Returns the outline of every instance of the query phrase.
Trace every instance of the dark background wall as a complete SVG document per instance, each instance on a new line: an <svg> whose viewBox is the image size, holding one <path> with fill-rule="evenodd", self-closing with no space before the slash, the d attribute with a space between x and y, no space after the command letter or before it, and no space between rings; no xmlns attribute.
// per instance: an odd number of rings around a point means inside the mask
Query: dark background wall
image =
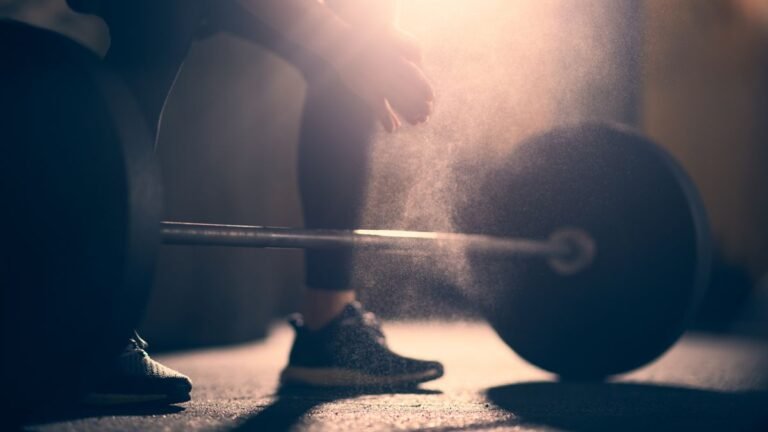
<svg viewBox="0 0 768 432"><path fill-rule="evenodd" d="M768 2L757 0L713 1L709 2L652 0L646 2L643 74L643 129L666 146L682 161L701 191L712 223L718 253L709 295L700 312L699 327L726 330L744 313L752 323L750 331L768 335L768 281L765 277L768 266L768 129Z"/></svg>
<svg viewBox="0 0 768 432"><path fill-rule="evenodd" d="M669 1L653 0L647 2L643 71L644 77L643 128L666 145L684 162L703 194L715 231L716 237L728 259L744 264L755 278L768 270L768 153L768 7L765 2L749 0L700 2L693 0Z"/></svg>
<svg viewBox="0 0 768 432"><path fill-rule="evenodd" d="M437 111L428 126L381 138L375 150L364 225L385 226L427 223L435 229L451 229L446 204L452 192L448 185L451 157L503 157L522 138L556 124L588 118L614 119L636 124L667 147L682 161L702 190L723 260L739 276L719 287L715 313L728 308L734 318L745 303L754 310L760 303L746 300L756 292L751 286L768 270L768 124L768 78L766 58L768 43L767 11L760 0L648 0L641 2L608 0L521 2L501 0L403 0L400 24L424 42L426 68L438 91ZM298 74L280 60L250 44L223 35L195 45L168 102L157 148L165 178L168 219L271 225L301 225L295 170L296 137L304 85ZM170 348L243 341L263 335L270 321L294 309L302 285L301 253L289 252L165 247L161 255L156 287L142 330L155 346ZM439 307L440 288L410 289L424 282L418 271L389 283L386 265L376 273L361 265L360 284L367 286L363 295L375 310L390 316L423 315L423 305L439 303L431 312L456 314L450 303ZM108 46L108 34L100 21L67 12L63 0L0 0L0 15L11 16L69 34L102 54Z"/></svg>

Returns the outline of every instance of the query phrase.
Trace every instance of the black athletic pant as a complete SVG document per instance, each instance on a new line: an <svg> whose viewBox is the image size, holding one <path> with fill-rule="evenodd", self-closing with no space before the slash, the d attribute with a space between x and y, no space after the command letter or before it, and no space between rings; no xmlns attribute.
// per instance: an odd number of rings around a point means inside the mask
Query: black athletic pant
<svg viewBox="0 0 768 432"><path fill-rule="evenodd" d="M298 153L298 167L300 194L306 228L351 229L359 225L360 212L364 202L372 140L376 122L370 109L341 83L333 70L323 61L281 37L266 25L258 26L250 19L240 23L235 21L239 15L234 11L224 18L226 29L253 41L280 56L299 69L307 83L305 104L302 116ZM334 290L350 289L350 282L352 253L348 251L307 251L305 257L306 285L312 288Z"/></svg>
<svg viewBox="0 0 768 432"><path fill-rule="evenodd" d="M314 83L310 79L303 115L299 146L299 182L305 225L309 228L327 228L350 229L359 226L360 212L364 204L366 183L373 130L375 122L368 108L337 81ZM312 288L336 290L350 289L350 283L352 252L348 251L306 251L306 285Z"/></svg>

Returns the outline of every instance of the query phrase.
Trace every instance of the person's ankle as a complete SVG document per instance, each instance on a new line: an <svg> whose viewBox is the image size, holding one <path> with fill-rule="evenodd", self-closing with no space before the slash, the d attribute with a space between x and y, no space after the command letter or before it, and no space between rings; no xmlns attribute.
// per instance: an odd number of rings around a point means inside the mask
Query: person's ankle
<svg viewBox="0 0 768 432"><path fill-rule="evenodd" d="M320 289L308 287L305 291L303 301L300 312L302 314L304 323L307 328L312 331L322 328L329 323L335 318L340 315L347 305L356 300L355 290L345 290L341 291L333 290Z"/></svg>

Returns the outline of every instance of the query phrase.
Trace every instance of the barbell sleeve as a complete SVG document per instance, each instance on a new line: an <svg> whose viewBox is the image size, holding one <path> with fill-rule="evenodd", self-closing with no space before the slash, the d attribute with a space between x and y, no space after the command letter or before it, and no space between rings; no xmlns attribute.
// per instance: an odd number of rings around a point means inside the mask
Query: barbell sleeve
<svg viewBox="0 0 768 432"><path fill-rule="evenodd" d="M574 245L568 242L555 239L537 240L474 234L387 230L345 230L311 229L195 223L164 221L161 225L162 240L164 244L264 248L337 249L349 248L367 250L446 254L463 252L503 257L519 256L525 257L566 258L575 254Z"/></svg>

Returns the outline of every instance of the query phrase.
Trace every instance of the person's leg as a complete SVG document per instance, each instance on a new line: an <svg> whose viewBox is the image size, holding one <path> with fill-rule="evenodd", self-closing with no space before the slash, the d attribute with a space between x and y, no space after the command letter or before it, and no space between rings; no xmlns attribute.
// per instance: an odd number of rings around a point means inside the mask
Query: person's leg
<svg viewBox="0 0 768 432"><path fill-rule="evenodd" d="M376 123L372 114L362 102L330 74L324 74L322 79L309 78L302 121L298 155L300 193L305 227L317 229L353 229L359 226L361 208L363 208L371 147ZM350 280L353 255L351 251L307 251L305 255L306 289L301 310L307 326L312 329L320 328L341 312L345 306L355 300L355 292Z"/></svg>
<svg viewBox="0 0 768 432"><path fill-rule="evenodd" d="M298 156L299 182L305 226L309 228L351 229L358 225L365 192L369 158L376 121L369 108L350 91L345 88L327 63L283 37L273 29L250 16L246 10L234 3L219 5L214 11L214 20L220 28L256 43L280 56L298 69L303 75L307 83L306 99L302 119ZM306 256L306 288L300 305L306 326L318 329L342 312L343 308L355 300L355 292L349 280L352 255L350 251L307 251Z"/></svg>
<svg viewBox="0 0 768 432"><path fill-rule="evenodd" d="M309 251L305 255L306 286L301 307L301 315L292 321L296 335L287 366L281 374L281 382L290 385L331 386L407 386L439 378L443 373L442 365L438 362L418 360L401 356L389 350L379 324L372 313L365 311L356 300L354 282L351 278L354 258L352 251ZM308 82L298 150L299 183L305 226L316 229L354 229L359 227L361 213L364 208L372 147L378 122L368 106L342 84L324 64L303 59L294 62L302 71Z"/></svg>
<svg viewBox="0 0 768 432"><path fill-rule="evenodd" d="M322 328L342 313L345 307L356 300L356 291L351 289L343 290L330 290L319 288L314 288L307 286L304 291L300 311L308 328L312 330L316 330Z"/></svg>
<svg viewBox="0 0 768 432"><path fill-rule="evenodd" d="M352 229L358 225L360 213L364 203L369 159L376 121L369 107L342 84L328 65L300 47L282 38L272 29L254 19L235 2L217 2L211 21L215 27L244 37L273 51L295 65L306 76L307 88L299 145L299 181L306 227ZM296 333L288 364L281 374L282 383L327 386L392 385L410 385L437 378L443 374L442 365L436 362L417 360L400 356L389 350L377 320L356 301L354 287L350 279L353 256L350 251L320 252L308 251L306 257L306 288L302 304L303 315L292 320Z"/></svg>

